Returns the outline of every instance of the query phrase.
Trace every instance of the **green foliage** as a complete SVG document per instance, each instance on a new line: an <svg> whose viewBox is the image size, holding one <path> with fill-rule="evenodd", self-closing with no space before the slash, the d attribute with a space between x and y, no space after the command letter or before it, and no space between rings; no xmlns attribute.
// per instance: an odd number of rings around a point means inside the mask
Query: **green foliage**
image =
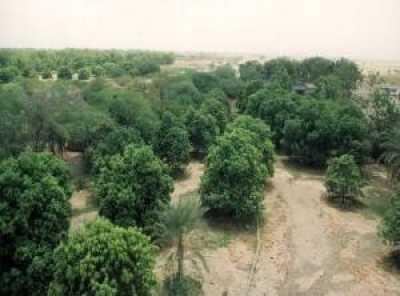
<svg viewBox="0 0 400 296"><path fill-rule="evenodd" d="M62 66L58 71L58 77L59 79L68 80L72 79L72 73L71 69L67 66Z"/></svg>
<svg viewBox="0 0 400 296"><path fill-rule="evenodd" d="M0 83L8 83L14 81L17 77L19 73L17 68L13 66L7 66L9 67L0 68Z"/></svg>
<svg viewBox="0 0 400 296"><path fill-rule="evenodd" d="M198 89L194 85L192 81L184 80L179 80L181 81L172 82L167 85L163 88L162 95L162 99L165 100L165 109L173 113L178 116L183 116L189 107L200 106L202 97Z"/></svg>
<svg viewBox="0 0 400 296"><path fill-rule="evenodd" d="M71 211L68 200L71 194L71 188L69 182L69 172L64 162L49 154L38 154L29 152L21 154L17 159L11 158L0 163L0 190L1 194L0 207L0 295L45 295L53 272L53 262L52 253L54 248L66 237L69 226L69 222Z"/></svg>
<svg viewBox="0 0 400 296"><path fill-rule="evenodd" d="M388 243L396 247L400 244L400 192L398 192L391 198L391 205L386 212L380 225L379 226L379 233L386 243Z"/></svg>
<svg viewBox="0 0 400 296"><path fill-rule="evenodd" d="M169 167L173 175L176 175L184 171L185 165L189 162L191 146L188 132L183 125L171 112L164 112L160 129L157 134L155 146L155 152Z"/></svg>
<svg viewBox="0 0 400 296"><path fill-rule="evenodd" d="M383 160L390 170L392 180L398 180L400 177L400 125L396 125L387 135L383 140L382 147L384 151L382 155Z"/></svg>
<svg viewBox="0 0 400 296"><path fill-rule="evenodd" d="M326 75L328 76L323 76L318 79L316 83L316 90L315 94L318 98L325 99L339 99L343 98L345 93L344 90L344 86L342 81L338 76L334 75Z"/></svg>
<svg viewBox="0 0 400 296"><path fill-rule="evenodd" d="M200 203L196 195L195 196L182 198L175 204L165 205L163 209L159 212L159 224L157 224L157 230L159 234L161 244L174 243L176 246L176 251L170 256L168 265L172 260L173 266L167 266L168 269L172 269L174 273L173 277L176 282L175 284L184 284L186 279L184 271L185 253L185 242L188 236L196 227L204 213L204 209L201 208ZM181 291L183 287L177 287L173 285L178 290L176 295L191 295L185 291ZM197 254L201 262L205 264L204 259L201 254Z"/></svg>
<svg viewBox="0 0 400 296"><path fill-rule="evenodd" d="M66 242L62 243L55 251L55 268L54 279L50 287L48 296L64 295L68 296L83 295L112 295L125 296L138 295L142 296L151 295L156 283L153 271L155 263L155 250L147 237L134 228L125 229L114 225L106 220L98 219L83 228L71 234Z"/></svg>
<svg viewBox="0 0 400 296"><path fill-rule="evenodd" d="M192 78L193 83L198 90L203 93L207 93L213 89L218 88L219 88L219 80L217 76L213 73L198 72L194 72L196 73L193 73Z"/></svg>
<svg viewBox="0 0 400 296"><path fill-rule="evenodd" d="M209 98L204 101L201 106L200 112L206 115L210 115L214 117L216 121L218 128L222 134L228 121L229 119L229 106L225 105L218 100L213 98Z"/></svg>
<svg viewBox="0 0 400 296"><path fill-rule="evenodd" d="M246 113L254 117L262 119L267 124L271 127L272 133L272 138L275 144L279 147L283 136L283 130L286 121L294 116L297 108L297 104L295 96L278 87L271 86L261 90L249 97L248 103L246 107Z"/></svg>
<svg viewBox="0 0 400 296"><path fill-rule="evenodd" d="M239 65L239 68L240 78L245 81L261 80L263 77L263 65L261 64L257 61L248 61L244 63Z"/></svg>
<svg viewBox="0 0 400 296"><path fill-rule="evenodd" d="M87 68L83 68L79 70L78 76L79 80L88 80L90 78L90 74L91 74L89 69Z"/></svg>
<svg viewBox="0 0 400 296"><path fill-rule="evenodd" d="M240 128L246 130L251 133L252 139L252 143L262 154L262 161L267 167L269 175L272 176L274 172L274 163L275 159L274 150L274 146L271 140L272 134L269 127L262 120L254 118L248 115L239 115L233 122L229 124L227 128L227 132L231 132L236 129Z"/></svg>
<svg viewBox="0 0 400 296"><path fill-rule="evenodd" d="M125 149L122 155L117 154L110 159L107 166L103 167L100 172L95 181L95 188L100 210L99 213L109 219L114 223L121 226L136 226L145 228L154 224L154 214L160 207L164 203L168 203L170 199L170 194L173 188L171 179L168 174L165 165L155 156L150 147L129 145Z"/></svg>
<svg viewBox="0 0 400 296"><path fill-rule="evenodd" d="M249 131L239 128L231 131L218 138L216 143L209 151L207 162L207 168L201 180L201 201L203 206L215 212L230 215L240 219L253 218L258 215L263 207L263 200L264 196L263 191L268 173L267 167L262 163L262 154L256 147L252 145L254 135Z"/></svg>
<svg viewBox="0 0 400 296"><path fill-rule="evenodd" d="M361 175L360 170L353 157L353 156L345 154L339 157L334 158L329 161L326 175L326 185L329 198L335 200L339 199L343 205L347 202L352 202L356 196L360 193L361 180Z"/></svg>
<svg viewBox="0 0 400 296"><path fill-rule="evenodd" d="M344 89L348 92L356 88L357 87L357 83L361 81L362 79L362 74L356 63L347 59L343 58L342 58L335 62L335 64L333 72L335 75L341 79Z"/></svg>
<svg viewBox="0 0 400 296"><path fill-rule="evenodd" d="M328 158L347 153L352 154L358 162L362 162L368 155L369 151L369 145L366 141L367 133L367 123L364 115L360 109L354 105L346 103L339 104L331 101L321 101L309 98L304 98L300 103L297 109L296 116L286 121L283 131L283 146L287 153L305 163L318 166L324 166Z"/></svg>
<svg viewBox="0 0 400 296"><path fill-rule="evenodd" d="M208 149L215 141L220 132L217 121L213 116L208 114L204 114L191 108L187 113L185 117L185 124L187 128L189 135L190 141L192 145L195 152L200 155L204 155L207 153Z"/></svg>
<svg viewBox="0 0 400 296"><path fill-rule="evenodd" d="M120 125L137 129L146 143L152 143L155 135L159 127L159 118L146 99L138 95L133 96L126 93L122 93L110 103L109 111L111 115L116 121Z"/></svg>
<svg viewBox="0 0 400 296"><path fill-rule="evenodd" d="M313 82L317 81L320 77L328 75L332 73L334 68L335 64L334 62L328 59L320 57L313 57L305 59L301 62L299 72L300 70L300 76L306 81Z"/></svg>
<svg viewBox="0 0 400 296"><path fill-rule="evenodd" d="M139 133L136 129L123 127L116 127L107 132L103 139L101 139L86 151L86 156L91 163L93 173L98 173L101 167L107 166L109 160L113 155L122 153L127 145L132 144L140 146L144 144L144 142Z"/></svg>
<svg viewBox="0 0 400 296"><path fill-rule="evenodd" d="M388 142L388 140L397 138L390 135L396 130L394 127L400 124L400 108L396 102L390 97L380 92L375 92L370 99L370 106L368 106L370 112L368 113L370 124L370 137L372 142L373 148L372 155L376 158L381 157L383 153L387 150L385 142Z"/></svg>

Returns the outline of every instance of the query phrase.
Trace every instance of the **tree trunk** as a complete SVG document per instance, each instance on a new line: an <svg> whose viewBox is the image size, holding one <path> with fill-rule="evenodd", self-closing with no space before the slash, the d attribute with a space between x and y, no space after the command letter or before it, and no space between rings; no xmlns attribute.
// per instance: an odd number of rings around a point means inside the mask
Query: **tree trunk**
<svg viewBox="0 0 400 296"><path fill-rule="evenodd" d="M178 266L177 277L179 281L182 281L184 276L184 269L183 265L184 257L184 248L183 239L183 235L180 235L178 240L177 253Z"/></svg>

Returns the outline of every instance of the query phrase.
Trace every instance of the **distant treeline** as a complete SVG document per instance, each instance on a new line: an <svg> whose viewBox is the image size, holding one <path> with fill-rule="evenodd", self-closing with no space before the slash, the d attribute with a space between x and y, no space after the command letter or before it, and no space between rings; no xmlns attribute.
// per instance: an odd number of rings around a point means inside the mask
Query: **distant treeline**
<svg viewBox="0 0 400 296"><path fill-rule="evenodd" d="M80 79L88 79L90 75L98 76L117 77L129 74L133 76L149 74L160 70L160 65L169 64L173 63L174 59L174 55L170 53L151 51L127 50L104 50L82 49L43 50L25 49L0 49L0 82L9 82L21 77L29 78L40 75L44 79L52 77L52 73L57 73L59 78L64 79L71 79L73 73L79 73Z"/></svg>

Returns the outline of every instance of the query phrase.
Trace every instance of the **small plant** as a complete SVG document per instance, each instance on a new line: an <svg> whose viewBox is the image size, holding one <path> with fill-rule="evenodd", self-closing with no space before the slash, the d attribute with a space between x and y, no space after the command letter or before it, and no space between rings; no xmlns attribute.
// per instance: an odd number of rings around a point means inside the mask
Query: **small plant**
<svg viewBox="0 0 400 296"><path fill-rule="evenodd" d="M383 238L385 242L397 248L400 244L400 190L392 198L391 207L387 210L381 223L379 227L379 235Z"/></svg>
<svg viewBox="0 0 400 296"><path fill-rule="evenodd" d="M354 159L352 155L343 155L339 157L334 158L329 161L326 176L326 185L328 193L328 198L335 200L339 199L344 207L346 202L351 202L360 193L361 179L361 175L360 170Z"/></svg>

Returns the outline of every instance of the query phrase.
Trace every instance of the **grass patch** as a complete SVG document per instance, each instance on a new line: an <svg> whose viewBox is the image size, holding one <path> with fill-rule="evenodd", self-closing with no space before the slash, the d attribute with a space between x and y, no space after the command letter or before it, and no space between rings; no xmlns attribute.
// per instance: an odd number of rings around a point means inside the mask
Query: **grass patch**
<svg viewBox="0 0 400 296"><path fill-rule="evenodd" d="M361 200L365 207L361 208L361 213L365 214L368 217L378 217L382 218L387 210L391 207L391 198L392 192L386 188L379 187L375 186L366 186L363 190L363 196Z"/></svg>

